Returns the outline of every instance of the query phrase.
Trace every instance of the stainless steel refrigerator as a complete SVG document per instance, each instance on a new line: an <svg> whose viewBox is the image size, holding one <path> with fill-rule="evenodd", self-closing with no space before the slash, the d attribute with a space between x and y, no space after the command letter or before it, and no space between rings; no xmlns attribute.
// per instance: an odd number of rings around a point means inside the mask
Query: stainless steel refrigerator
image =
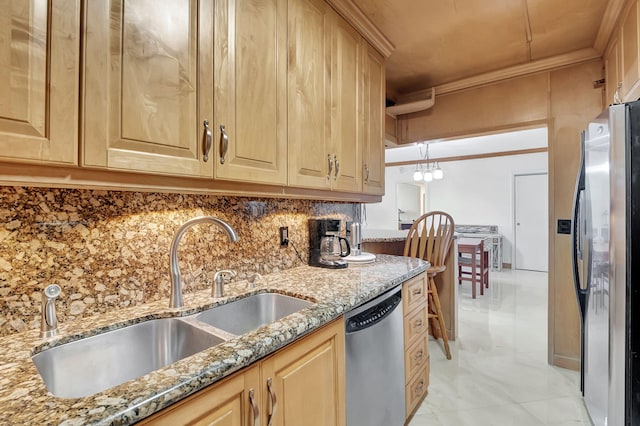
<svg viewBox="0 0 640 426"><path fill-rule="evenodd" d="M640 425L640 340L639 334L640 283L636 275L640 267L640 101L610 107L590 123L583 133L581 166L577 178L573 217L573 273L582 322L582 345L581 386L585 405L595 425Z"/></svg>

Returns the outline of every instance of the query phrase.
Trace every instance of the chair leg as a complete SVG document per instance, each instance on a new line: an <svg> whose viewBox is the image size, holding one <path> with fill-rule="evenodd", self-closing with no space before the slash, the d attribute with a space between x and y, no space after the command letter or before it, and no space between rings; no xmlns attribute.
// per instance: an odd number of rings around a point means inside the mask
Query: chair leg
<svg viewBox="0 0 640 426"><path fill-rule="evenodd" d="M435 340L436 339L437 340L439 336L438 335L438 331L437 322L435 317L435 313L429 312L432 310L428 307L434 306L434 301L431 290L429 290L428 293L428 298L427 311L430 329Z"/></svg>
<svg viewBox="0 0 640 426"><path fill-rule="evenodd" d="M451 355L448 339L444 321L436 285L433 276L428 277L429 283L429 290L430 290L433 302L433 307L431 308L437 319L445 350L445 353L448 360L452 359ZM435 329L434 331L434 338L435 336Z"/></svg>

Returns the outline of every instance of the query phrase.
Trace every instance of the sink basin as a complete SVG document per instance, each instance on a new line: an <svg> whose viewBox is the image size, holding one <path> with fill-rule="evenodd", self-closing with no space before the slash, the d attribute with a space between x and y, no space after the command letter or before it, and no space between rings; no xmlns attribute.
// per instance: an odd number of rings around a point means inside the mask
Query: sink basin
<svg viewBox="0 0 640 426"><path fill-rule="evenodd" d="M253 295L216 307L197 315L195 319L236 335L241 335L259 328L265 325L276 321L288 315L312 305L309 301L275 293L261 293Z"/></svg>
<svg viewBox="0 0 640 426"><path fill-rule="evenodd" d="M141 376L208 348L223 342L223 339L201 330L177 319L151 320L51 348L37 354L32 358L48 390L55 396L65 398L72 398L88 396Z"/></svg>

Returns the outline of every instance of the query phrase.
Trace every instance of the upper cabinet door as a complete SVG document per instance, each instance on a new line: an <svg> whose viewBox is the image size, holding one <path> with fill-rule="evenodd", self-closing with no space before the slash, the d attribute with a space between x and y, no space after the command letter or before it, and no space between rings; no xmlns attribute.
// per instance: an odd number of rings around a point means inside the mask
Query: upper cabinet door
<svg viewBox="0 0 640 426"><path fill-rule="evenodd" d="M331 186L329 167L333 170L333 157L329 150L330 124L330 69L331 63L330 38L331 8L322 0L289 0L288 15L288 74L287 78L288 98L288 155L289 163L288 184L292 186L327 189Z"/></svg>
<svg viewBox="0 0 640 426"><path fill-rule="evenodd" d="M620 43L616 38L608 47L603 56L605 67L605 96L606 104L609 105L614 103L616 91L618 91L618 95L620 98L619 87L622 84L620 74Z"/></svg>
<svg viewBox="0 0 640 426"><path fill-rule="evenodd" d="M332 25L332 71L331 86L332 96L331 113L331 146L330 151L334 158L334 169L331 177L332 183L332 189L351 192L361 192L361 173L362 168L360 134L362 130L361 121L359 117L360 110L361 64L361 53L362 45L360 35L343 19L334 12L334 25Z"/></svg>
<svg viewBox="0 0 640 426"><path fill-rule="evenodd" d="M133 1L106 0L85 2L83 85L84 89L82 134L83 140L82 165L124 170L188 176L212 176L213 152L209 148L213 143L213 17L212 0L139 0Z"/></svg>
<svg viewBox="0 0 640 426"><path fill-rule="evenodd" d="M287 0L221 0L215 2L215 106L215 178L270 184L286 184L287 178L286 92Z"/></svg>
<svg viewBox="0 0 640 426"><path fill-rule="evenodd" d="M4 1L0 21L0 159L77 165L78 85L79 53L79 0L60 0L55 2L38 0Z"/></svg>
<svg viewBox="0 0 640 426"><path fill-rule="evenodd" d="M363 134L364 146L364 161L363 168L364 180L363 191L368 194L379 195L384 195L385 189L385 164L384 153L385 111L385 63L381 55L365 42L366 46L366 52L364 58L363 100L364 126Z"/></svg>
<svg viewBox="0 0 640 426"><path fill-rule="evenodd" d="M637 99L640 95L640 62L638 58L640 54L640 9L637 1L632 3L632 5L623 19L620 38L621 42L621 65L622 87L622 101L631 101Z"/></svg>

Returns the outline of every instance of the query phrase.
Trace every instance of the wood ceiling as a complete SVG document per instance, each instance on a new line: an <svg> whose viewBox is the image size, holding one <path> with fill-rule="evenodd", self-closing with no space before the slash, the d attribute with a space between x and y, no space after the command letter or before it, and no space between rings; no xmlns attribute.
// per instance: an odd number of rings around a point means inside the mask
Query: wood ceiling
<svg viewBox="0 0 640 426"><path fill-rule="evenodd" d="M387 96L395 100L403 95L505 68L524 65L578 51L587 52L593 50L592 57L601 55L614 22L608 16L617 15L623 1L617 0L353 0L356 4L389 39L397 47L387 60Z"/></svg>

